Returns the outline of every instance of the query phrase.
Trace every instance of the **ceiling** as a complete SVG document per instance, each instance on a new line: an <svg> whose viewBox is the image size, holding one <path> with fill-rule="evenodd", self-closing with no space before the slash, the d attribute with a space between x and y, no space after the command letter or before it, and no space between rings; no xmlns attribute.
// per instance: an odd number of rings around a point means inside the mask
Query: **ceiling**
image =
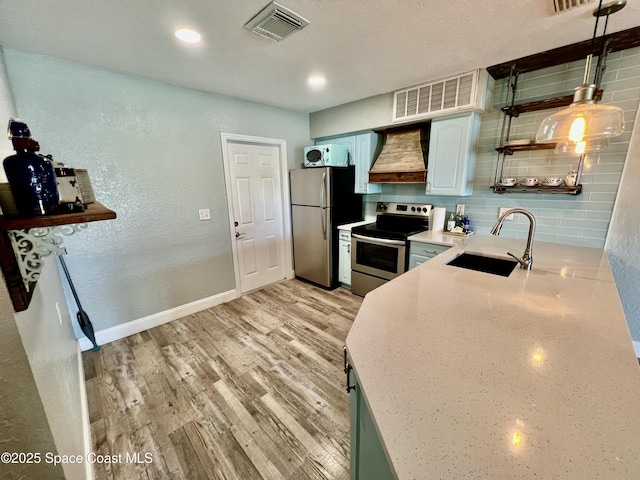
<svg viewBox="0 0 640 480"><path fill-rule="evenodd" d="M0 0L0 43L3 47L46 55L204 91L214 92L303 112L310 112L521 57L591 38L595 20L592 13L598 1L560 14L554 14L551 0L279 0L281 4L310 21L310 25L280 42L271 41L244 29L243 25L267 4L270 0L54 0ZM611 16L608 27L610 33L637 26L640 18L640 0L630 0L622 13ZM172 34L179 27L194 28L202 34L203 40L198 46L179 44ZM314 90L307 86L306 78L317 73L327 76L324 88Z"/></svg>

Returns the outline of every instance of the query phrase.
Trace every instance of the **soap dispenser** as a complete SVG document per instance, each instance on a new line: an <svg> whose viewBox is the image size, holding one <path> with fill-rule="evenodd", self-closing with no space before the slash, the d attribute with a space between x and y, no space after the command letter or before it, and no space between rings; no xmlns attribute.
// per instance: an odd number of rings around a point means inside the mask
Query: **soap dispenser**
<svg viewBox="0 0 640 480"><path fill-rule="evenodd" d="M447 231L451 232L455 228L456 224L455 218L453 212L452 214L451 212L450 217L447 223Z"/></svg>

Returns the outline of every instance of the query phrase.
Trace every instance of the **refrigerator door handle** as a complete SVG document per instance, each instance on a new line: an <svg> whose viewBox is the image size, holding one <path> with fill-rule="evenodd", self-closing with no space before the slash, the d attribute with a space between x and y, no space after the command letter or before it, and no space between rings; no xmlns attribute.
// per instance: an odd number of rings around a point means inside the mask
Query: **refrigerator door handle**
<svg viewBox="0 0 640 480"><path fill-rule="evenodd" d="M323 174L321 185L321 197L320 206L323 210L326 206L325 201L325 197L326 177L326 170Z"/></svg>
<svg viewBox="0 0 640 480"><path fill-rule="evenodd" d="M323 173L321 188L321 206L320 210L322 226L324 241L327 237L327 228L325 216L326 212L325 211L326 204L325 203L325 198L326 176L327 174L325 170Z"/></svg>
<svg viewBox="0 0 640 480"><path fill-rule="evenodd" d="M320 211L321 219L323 234L323 239L326 240L327 238L327 228L325 214L326 216L326 209L324 208L320 208L319 211Z"/></svg>

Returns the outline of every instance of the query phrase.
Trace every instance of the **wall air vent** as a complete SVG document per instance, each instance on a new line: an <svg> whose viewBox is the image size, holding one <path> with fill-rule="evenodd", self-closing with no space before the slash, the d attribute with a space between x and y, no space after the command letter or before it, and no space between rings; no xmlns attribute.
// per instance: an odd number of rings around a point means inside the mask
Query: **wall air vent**
<svg viewBox="0 0 640 480"><path fill-rule="evenodd" d="M308 25L309 21L287 8L274 1L269 4L243 26L245 28L257 34L275 41L280 41L295 32L300 30Z"/></svg>
<svg viewBox="0 0 640 480"><path fill-rule="evenodd" d="M551 0L554 10L556 14L562 13L593 2L595 0Z"/></svg>
<svg viewBox="0 0 640 480"><path fill-rule="evenodd" d="M431 118L442 115L467 111L481 111L485 110L488 98L487 92L488 82L486 70L476 70L452 77L399 90L394 92L393 122L403 122L425 118Z"/></svg>

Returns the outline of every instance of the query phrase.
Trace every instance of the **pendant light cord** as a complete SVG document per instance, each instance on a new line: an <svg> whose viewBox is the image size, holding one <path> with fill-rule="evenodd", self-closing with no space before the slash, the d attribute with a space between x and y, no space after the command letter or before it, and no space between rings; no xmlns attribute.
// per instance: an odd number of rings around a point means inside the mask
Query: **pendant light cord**
<svg viewBox="0 0 640 480"><path fill-rule="evenodd" d="M599 16L596 16L596 20L591 44L591 49L590 53L593 55L594 51L595 41L597 35L597 31L599 19ZM598 11L601 9L603 0L599 1ZM605 32L606 30L606 25L605 27ZM608 20L608 16L607 14L607 18Z"/></svg>
<svg viewBox="0 0 640 480"><path fill-rule="evenodd" d="M598 56L598 63L594 77L593 84L599 86L600 81L603 68L602 61L603 63L603 55L605 55L604 51L606 47L606 34L608 23L609 16L612 12L608 9L605 18L604 30L603 30L600 54ZM598 8L594 13L597 12L596 19L593 36L591 44L591 49L590 56L593 56L595 43L597 36L597 32L599 20L601 13L602 8L603 0L600 0ZM586 77L585 82L586 84Z"/></svg>

